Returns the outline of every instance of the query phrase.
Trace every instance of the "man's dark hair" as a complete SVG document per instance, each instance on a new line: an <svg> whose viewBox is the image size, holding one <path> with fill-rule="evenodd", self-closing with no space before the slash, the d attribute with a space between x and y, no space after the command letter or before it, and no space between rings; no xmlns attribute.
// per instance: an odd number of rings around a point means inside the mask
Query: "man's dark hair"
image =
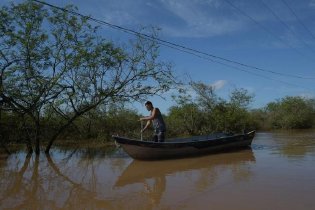
<svg viewBox="0 0 315 210"><path fill-rule="evenodd" d="M149 105L153 106L151 101L147 101L145 104L145 105Z"/></svg>

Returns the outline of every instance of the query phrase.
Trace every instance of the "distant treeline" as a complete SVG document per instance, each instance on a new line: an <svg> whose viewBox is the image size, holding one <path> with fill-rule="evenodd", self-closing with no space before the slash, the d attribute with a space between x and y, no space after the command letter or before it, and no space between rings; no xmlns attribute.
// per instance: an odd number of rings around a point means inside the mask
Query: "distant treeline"
<svg viewBox="0 0 315 210"><path fill-rule="evenodd" d="M248 130L297 129L306 129L315 127L315 100L301 97L285 97L274 102L269 103L265 107L258 109L250 109L249 105L253 98L245 89L237 89L232 92L229 99L225 100L217 96L211 86L200 83L194 83L194 90L198 90L197 97L192 100L192 97L185 94L180 94L174 97L179 104L170 108L168 113L164 113L164 117L167 125L167 137L175 137L197 135L202 135L217 132L242 132ZM126 108L122 105L116 105L112 105L102 109L96 109L83 115L72 123L58 138L65 142L69 139L71 142L79 140L86 141L112 141L111 136L116 134L135 138L140 138L140 124L139 120L140 116L137 111ZM31 134L35 132L35 128L19 115L9 112L2 111L0 117L0 134L2 143L17 142L26 142L28 138L32 138ZM47 113L43 113L41 121L41 128L40 138L44 140L50 139L51 137L65 120L59 116L51 117ZM150 138L151 132L145 132L145 138Z"/></svg>
<svg viewBox="0 0 315 210"><path fill-rule="evenodd" d="M171 107L169 113L166 117L169 129L169 135L173 136L184 135L199 135L215 132L241 132L254 129L259 130L290 129L305 129L314 128L315 124L315 100L297 96L288 96L269 103L264 107L257 109L251 109L250 106L254 99L254 95L249 94L247 90L243 89L236 89L231 92L228 99L223 99L216 95L213 88L202 83L192 83L191 86L193 91L188 94L185 91L174 98L178 101L178 106ZM191 95L195 95L194 99Z"/></svg>

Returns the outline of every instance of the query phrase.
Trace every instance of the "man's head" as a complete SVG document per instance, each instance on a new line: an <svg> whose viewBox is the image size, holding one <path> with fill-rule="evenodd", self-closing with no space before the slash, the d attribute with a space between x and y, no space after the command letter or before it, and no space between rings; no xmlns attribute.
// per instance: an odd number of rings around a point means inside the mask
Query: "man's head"
<svg viewBox="0 0 315 210"><path fill-rule="evenodd" d="M146 107L148 111L151 111L153 109L153 105L151 101L147 101L145 104Z"/></svg>

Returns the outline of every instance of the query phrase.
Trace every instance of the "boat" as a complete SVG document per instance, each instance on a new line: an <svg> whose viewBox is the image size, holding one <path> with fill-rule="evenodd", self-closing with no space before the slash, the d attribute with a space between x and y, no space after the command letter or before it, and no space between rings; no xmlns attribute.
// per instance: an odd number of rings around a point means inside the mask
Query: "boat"
<svg viewBox="0 0 315 210"><path fill-rule="evenodd" d="M144 160L159 160L164 159L183 158L188 157L205 155L207 154L221 152L238 149L245 148L250 146L255 135L255 131L251 131L249 132L240 134L218 133L202 136L198 136L183 138L179 138L167 139L163 142L144 141L136 139L132 139L115 135L113 137L117 143L117 144L121 146L126 153L130 156L135 159Z"/></svg>

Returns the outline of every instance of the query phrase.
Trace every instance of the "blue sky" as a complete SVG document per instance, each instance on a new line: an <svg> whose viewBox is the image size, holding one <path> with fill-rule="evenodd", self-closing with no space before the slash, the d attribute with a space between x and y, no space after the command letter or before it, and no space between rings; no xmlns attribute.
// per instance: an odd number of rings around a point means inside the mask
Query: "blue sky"
<svg viewBox="0 0 315 210"><path fill-rule="evenodd" d="M215 85L218 95L225 98L235 88L243 88L255 95L252 108L264 107L267 103L286 96L302 96L310 98L315 98L315 0L185 0L65 0L47 0L46 2L59 6L64 6L68 4L73 4L77 6L80 13L124 27L135 30L142 26L155 26L161 28L160 37L161 39L226 59L255 67L264 71L251 68L247 68L215 59L224 65L165 47L161 47L161 59L172 62L174 66L174 73L185 80L185 75L189 75L193 80ZM102 26L103 36L116 41L125 40L129 36L121 32ZM165 100L154 97L151 101L164 112L175 103L167 96ZM139 104L133 104L132 107L142 112L143 106ZM294 77L283 76L282 74L288 74L310 79L302 79ZM9 0L2 0L0 5L8 4ZM226 64L235 66L233 68L226 66Z"/></svg>

